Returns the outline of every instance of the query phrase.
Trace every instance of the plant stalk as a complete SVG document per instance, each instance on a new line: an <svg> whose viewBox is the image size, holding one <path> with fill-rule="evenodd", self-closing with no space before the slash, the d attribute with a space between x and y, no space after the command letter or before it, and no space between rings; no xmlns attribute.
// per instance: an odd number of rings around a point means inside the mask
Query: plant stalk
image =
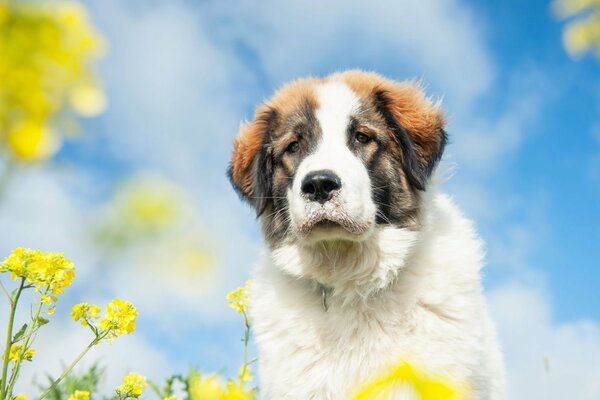
<svg viewBox="0 0 600 400"><path fill-rule="evenodd" d="M21 282L19 288L16 293L14 298L11 303L11 306L6 336L6 347L4 353L4 358L2 366L2 375L0 389L0 400L5 400L6 394L6 381L8 369L9 361L10 351L12 344L12 334L15 315L18 301L24 286L25 278L21 278Z"/></svg>
<svg viewBox="0 0 600 400"><path fill-rule="evenodd" d="M38 321L41 311L43 305L40 301L37 308L27 332L22 339L23 341L23 345L19 359L15 363L9 379L7 391L6 390L7 395L11 395L19 373L21 365L23 361L23 357L25 353L30 346L32 341L32 336L36 333L39 328Z"/></svg>
<svg viewBox="0 0 600 400"><path fill-rule="evenodd" d="M91 348L99 343L108 333L108 331L101 336L97 336L75 359L63 372L58 379L55 380L47 390L43 392L37 400L42 400L68 375L75 366L87 353Z"/></svg>

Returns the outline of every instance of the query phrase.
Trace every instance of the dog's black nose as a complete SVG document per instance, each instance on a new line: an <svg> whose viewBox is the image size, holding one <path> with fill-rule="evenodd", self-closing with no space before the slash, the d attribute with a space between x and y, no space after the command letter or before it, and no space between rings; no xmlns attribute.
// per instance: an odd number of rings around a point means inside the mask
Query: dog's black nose
<svg viewBox="0 0 600 400"><path fill-rule="evenodd" d="M306 175L302 182L301 189L303 194L311 201L317 201L322 204L331 199L333 195L333 192L341 188L341 180L333 171L327 170L321 170L312 172Z"/></svg>

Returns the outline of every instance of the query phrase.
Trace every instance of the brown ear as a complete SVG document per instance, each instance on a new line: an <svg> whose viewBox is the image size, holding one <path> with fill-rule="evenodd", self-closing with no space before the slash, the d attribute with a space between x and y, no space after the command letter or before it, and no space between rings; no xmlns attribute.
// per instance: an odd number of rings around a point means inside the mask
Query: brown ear
<svg viewBox="0 0 600 400"><path fill-rule="evenodd" d="M270 133L273 128L276 117L276 112L268 106L263 106L257 109L253 122L241 123L239 134L234 140L232 157L228 171L228 175L232 184L242 199L249 202L257 211L257 215L262 215L272 196L272 167L270 141Z"/></svg>
<svg viewBox="0 0 600 400"><path fill-rule="evenodd" d="M442 156L447 140L447 136L444 129L445 121L443 114L439 108L439 103L433 103L424 93L418 85L404 82L400 83L386 81L377 85L373 92L377 109L383 115L395 138L403 150L405 173L414 187L420 190L424 190L428 179Z"/></svg>

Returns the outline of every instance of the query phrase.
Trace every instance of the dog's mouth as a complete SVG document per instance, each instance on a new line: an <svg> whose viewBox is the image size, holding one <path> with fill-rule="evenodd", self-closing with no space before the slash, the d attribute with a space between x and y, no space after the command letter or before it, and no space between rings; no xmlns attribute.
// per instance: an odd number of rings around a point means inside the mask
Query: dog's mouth
<svg viewBox="0 0 600 400"><path fill-rule="evenodd" d="M315 210L299 225L297 230L300 235L305 236L319 233L328 236L348 236L349 234L353 236L360 236L366 233L370 229L370 224L362 223L356 221L352 219L345 213L339 210L330 211L320 210Z"/></svg>

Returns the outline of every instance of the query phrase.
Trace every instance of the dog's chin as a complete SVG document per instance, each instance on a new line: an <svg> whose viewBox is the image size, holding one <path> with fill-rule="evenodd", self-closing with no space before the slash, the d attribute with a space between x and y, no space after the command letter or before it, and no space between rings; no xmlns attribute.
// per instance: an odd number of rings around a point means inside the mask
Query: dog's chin
<svg viewBox="0 0 600 400"><path fill-rule="evenodd" d="M310 219L299 225L297 229L298 237L302 240L309 243L324 241L335 241L339 240L360 242L366 238L371 230L371 223L362 223L354 221L348 218L322 217Z"/></svg>

